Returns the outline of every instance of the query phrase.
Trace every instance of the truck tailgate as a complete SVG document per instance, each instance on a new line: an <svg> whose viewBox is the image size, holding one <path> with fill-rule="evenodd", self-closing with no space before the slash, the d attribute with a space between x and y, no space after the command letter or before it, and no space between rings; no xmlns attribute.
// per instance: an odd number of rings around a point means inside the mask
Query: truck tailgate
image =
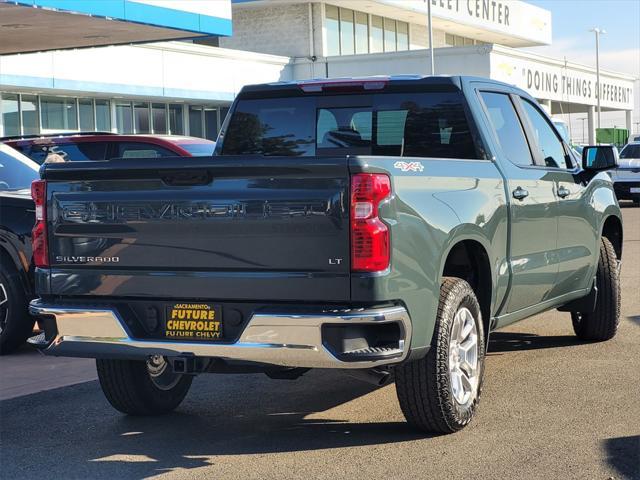
<svg viewBox="0 0 640 480"><path fill-rule="evenodd" d="M48 165L43 176L47 180L49 253L51 265L49 294L241 300L344 301L349 299L349 263L348 173L346 157L330 158L255 157L222 156L209 158L132 159Z"/></svg>

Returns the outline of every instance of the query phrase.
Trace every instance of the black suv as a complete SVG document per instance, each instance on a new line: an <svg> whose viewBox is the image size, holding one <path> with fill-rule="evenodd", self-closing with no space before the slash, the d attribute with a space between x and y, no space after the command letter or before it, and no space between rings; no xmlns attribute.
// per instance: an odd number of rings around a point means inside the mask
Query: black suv
<svg viewBox="0 0 640 480"><path fill-rule="evenodd" d="M27 312L27 302L33 297L33 275L31 237L31 232L35 222L35 208L30 192L31 182L39 177L39 165L7 145L0 143L0 353L5 354L20 346L32 332L34 321Z"/></svg>

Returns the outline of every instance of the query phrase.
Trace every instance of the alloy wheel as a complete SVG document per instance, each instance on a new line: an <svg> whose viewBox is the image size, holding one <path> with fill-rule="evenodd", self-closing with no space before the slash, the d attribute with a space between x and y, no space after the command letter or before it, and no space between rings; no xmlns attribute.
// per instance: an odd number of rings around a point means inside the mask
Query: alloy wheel
<svg viewBox="0 0 640 480"><path fill-rule="evenodd" d="M454 399L459 405L467 406L476 398L479 382L478 353L478 332L475 319L469 308L463 307L456 312L453 321L449 343L449 369L451 389Z"/></svg>

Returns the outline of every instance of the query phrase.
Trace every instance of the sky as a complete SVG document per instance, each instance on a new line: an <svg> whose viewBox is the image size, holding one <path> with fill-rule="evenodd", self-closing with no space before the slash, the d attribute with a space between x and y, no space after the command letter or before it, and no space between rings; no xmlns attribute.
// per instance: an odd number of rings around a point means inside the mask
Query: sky
<svg viewBox="0 0 640 480"><path fill-rule="evenodd" d="M535 52L556 57L566 56L568 60L595 66L595 35L588 30L596 26L607 31L606 35L601 36L600 49L600 60L601 68L630 74L640 78L640 0L527 0L527 2L551 11L552 15L553 45L549 46L530 48Z"/></svg>
<svg viewBox="0 0 640 480"><path fill-rule="evenodd" d="M570 61L595 67L595 34L588 31L595 26L608 32L600 37L600 68L628 74L640 78L640 0L524 0L552 12L553 43L549 46L531 47L526 50L556 58L566 58ZM604 112L602 116L602 127L625 126L624 113L614 112ZM640 133L640 127L634 123L640 121L640 79L636 83L635 96L635 108L633 116L633 128ZM579 126L582 122L576 121L572 123L572 136L580 141L581 133Z"/></svg>

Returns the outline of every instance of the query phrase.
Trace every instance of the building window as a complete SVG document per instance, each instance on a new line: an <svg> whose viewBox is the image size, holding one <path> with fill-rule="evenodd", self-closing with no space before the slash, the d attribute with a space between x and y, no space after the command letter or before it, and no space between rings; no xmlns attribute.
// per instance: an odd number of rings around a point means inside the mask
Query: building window
<svg viewBox="0 0 640 480"><path fill-rule="evenodd" d="M94 131L95 129L94 116L93 99L79 99L78 106L79 110L80 130L83 131Z"/></svg>
<svg viewBox="0 0 640 480"><path fill-rule="evenodd" d="M159 103L154 103L152 106L152 125L153 133L158 134L167 134L167 124L166 105Z"/></svg>
<svg viewBox="0 0 640 480"><path fill-rule="evenodd" d="M397 51L404 51L409 50L409 28L408 23L397 21Z"/></svg>
<svg viewBox="0 0 640 480"><path fill-rule="evenodd" d="M326 56L361 54L400 51L409 49L409 27L408 23L348 9L340 8L330 5L325 5Z"/></svg>
<svg viewBox="0 0 640 480"><path fill-rule="evenodd" d="M218 129L218 109L204 109L205 123L205 133L204 137L210 140L214 141L217 139Z"/></svg>
<svg viewBox="0 0 640 480"><path fill-rule="evenodd" d="M133 133L133 125L132 108L131 104L127 102L128 103L116 103L115 107L116 113L116 128L118 133L125 134L129 134Z"/></svg>
<svg viewBox="0 0 640 480"><path fill-rule="evenodd" d="M360 12L355 12L355 54L364 54L369 52L369 37L368 18L367 14Z"/></svg>
<svg viewBox="0 0 640 480"><path fill-rule="evenodd" d="M189 135L196 137L203 137L204 130L203 126L202 111L202 107L190 106L189 109Z"/></svg>
<svg viewBox="0 0 640 480"><path fill-rule="evenodd" d="M2 110L2 114L4 129L4 136L16 136L21 134L20 120L19 115L19 100L17 94L8 94L4 93L0 100Z"/></svg>
<svg viewBox="0 0 640 480"><path fill-rule="evenodd" d="M219 108L189 105L189 135L195 137L206 138L212 140L216 140L219 129L218 109Z"/></svg>
<svg viewBox="0 0 640 480"><path fill-rule="evenodd" d="M465 46L480 45L484 43L480 41L465 37L448 33L445 33L445 45L450 47L457 46L455 47Z"/></svg>
<svg viewBox="0 0 640 480"><path fill-rule="evenodd" d="M98 131L107 132L111 131L111 123L110 100L101 100L95 99L95 107L96 129Z"/></svg>
<svg viewBox="0 0 640 480"><path fill-rule="evenodd" d="M382 17L376 16L371 16L371 53L379 53L384 51L384 38L383 21Z"/></svg>
<svg viewBox="0 0 640 480"><path fill-rule="evenodd" d="M221 123L225 121L227 115L230 109L229 107L222 107L220 110L220 117Z"/></svg>
<svg viewBox="0 0 640 480"><path fill-rule="evenodd" d="M20 106L22 122L22 135L31 135L38 134L40 130L39 126L39 122L38 99L36 95L21 95L20 102Z"/></svg>
<svg viewBox="0 0 640 480"><path fill-rule="evenodd" d="M395 20L384 18L384 52L391 52L396 51L396 24Z"/></svg>
<svg viewBox="0 0 640 480"><path fill-rule="evenodd" d="M170 104L168 108L169 118L169 133L175 135L180 135L184 134L183 117L183 106L179 104Z"/></svg>
<svg viewBox="0 0 640 480"><path fill-rule="evenodd" d="M326 17L325 22L327 42L327 56L333 56L340 55L340 39L339 10L337 7L326 5Z"/></svg>
<svg viewBox="0 0 640 480"><path fill-rule="evenodd" d="M151 131L150 125L149 104L147 103L134 103L134 133L150 133Z"/></svg>
<svg viewBox="0 0 640 480"><path fill-rule="evenodd" d="M354 12L351 10L340 8L340 51L341 55L353 55L355 52L354 19Z"/></svg>
<svg viewBox="0 0 640 480"><path fill-rule="evenodd" d="M77 130L78 126L77 103L75 98L55 97L41 96L40 101L42 124L42 129L47 130L62 131Z"/></svg>
<svg viewBox="0 0 640 480"><path fill-rule="evenodd" d="M445 45L450 46L455 46L455 35L447 33L445 33Z"/></svg>

